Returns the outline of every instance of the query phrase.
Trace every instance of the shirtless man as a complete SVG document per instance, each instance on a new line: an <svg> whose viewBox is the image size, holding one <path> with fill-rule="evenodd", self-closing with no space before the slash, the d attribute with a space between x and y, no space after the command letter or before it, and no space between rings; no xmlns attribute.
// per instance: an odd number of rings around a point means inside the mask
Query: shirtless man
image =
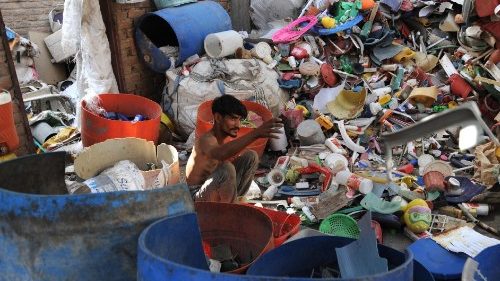
<svg viewBox="0 0 500 281"><path fill-rule="evenodd" d="M248 150L231 162L227 160L236 155L246 147L259 138L275 138L282 124L280 119L274 118L266 122L251 132L235 140L225 143L228 137L235 138L240 128L240 121L247 117L247 110L239 100L230 95L225 95L215 99L212 105L212 112L214 116L214 125L211 130L196 140L192 153L188 161L186 169L187 183L195 200L199 201L234 202L238 196L244 196L248 190L259 162L258 154L252 150Z"/></svg>

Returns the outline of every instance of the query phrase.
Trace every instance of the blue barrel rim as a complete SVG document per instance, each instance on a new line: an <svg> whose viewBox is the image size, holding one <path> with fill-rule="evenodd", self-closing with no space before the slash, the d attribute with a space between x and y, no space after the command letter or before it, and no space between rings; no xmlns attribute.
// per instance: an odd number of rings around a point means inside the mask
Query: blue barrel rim
<svg viewBox="0 0 500 281"><path fill-rule="evenodd" d="M257 280L259 279L272 281L279 280L303 281L305 278L295 277L290 278L288 277L282 277L258 275L250 275L247 271L247 275L237 275L225 273L216 273L182 264L165 259L152 252L146 245L147 234L150 233L152 228L163 224L168 220L175 217L184 216L190 214L179 214L179 215L161 219L153 223L144 229L139 237L138 246L139 247L138 252L139 257L138 260L138 274L142 272L142 269L146 269L153 261L161 263L170 268L171 266L192 274L197 277L213 277L218 276L222 278L221 280ZM433 276L419 263L415 259L414 261L413 270L414 280L416 280L416 270L424 271L430 278L425 281L434 281ZM411 252L407 251L410 256L405 255L405 253L384 245L377 245L386 248L404 256L404 261L401 265L408 265L407 263L412 262L411 256L413 255ZM343 280L337 278L335 279L325 279L328 280ZM345 238L341 238L344 239L355 241L353 239ZM385 272L380 274L383 275L388 274ZM146 278L138 280L150 280ZM293 243L293 241L284 244ZM329 236L321 236L325 238ZM419 268L415 268L416 264ZM375 276L374 274L369 277ZM200 274L197 276L194 274Z"/></svg>
<svg viewBox="0 0 500 281"><path fill-rule="evenodd" d="M377 244L378 249L382 248L383 249L390 252L404 255L404 262L392 269L386 272L366 276L362 276L355 278L344 279L340 278L323 278L320 280L335 281L333 280L343 281L341 280L369 279L377 277L383 277L388 274L395 273L399 271L404 271L408 267L410 263L414 262L413 252L412 254L411 251L405 250L405 252L401 252L397 250L387 246L381 244ZM357 240L355 239L345 237L335 236L318 236L306 237L292 241L288 242L273 250L263 255L261 258L265 258L266 254L267 255L273 254L274 251L278 251L283 247L292 247L297 244L305 243L304 239L310 240L323 239L330 239L342 241L349 242L342 246L345 246ZM249 268L248 273L252 276L257 276L265 278L270 277L266 275L251 275L254 268L255 269L254 265L257 265L258 259L257 262ZM305 279L302 277L287 277L286 280L297 281L302 281ZM282 278L279 280L283 280L283 277L275 277L278 278ZM282 248L280 251L284 251Z"/></svg>

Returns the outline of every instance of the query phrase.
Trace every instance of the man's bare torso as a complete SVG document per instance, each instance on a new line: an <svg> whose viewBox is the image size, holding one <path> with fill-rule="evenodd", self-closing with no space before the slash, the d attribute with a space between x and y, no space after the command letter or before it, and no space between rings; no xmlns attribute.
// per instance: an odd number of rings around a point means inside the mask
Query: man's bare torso
<svg viewBox="0 0 500 281"><path fill-rule="evenodd" d="M188 185L199 185L203 184L219 165L220 161L213 159L205 152L209 145L217 142L217 140L211 131L195 141L195 146L194 144L193 150L188 160L186 168L186 181Z"/></svg>

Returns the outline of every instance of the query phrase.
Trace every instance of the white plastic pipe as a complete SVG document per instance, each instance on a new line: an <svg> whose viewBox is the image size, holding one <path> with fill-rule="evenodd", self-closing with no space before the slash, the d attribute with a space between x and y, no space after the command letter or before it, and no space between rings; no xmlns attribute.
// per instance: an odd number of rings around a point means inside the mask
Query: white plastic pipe
<svg viewBox="0 0 500 281"><path fill-rule="evenodd" d="M207 54L208 55L213 58L220 58L228 56L234 54L238 48L243 48L243 39L241 35L237 32L232 30L222 32L209 34L204 41L204 47Z"/></svg>

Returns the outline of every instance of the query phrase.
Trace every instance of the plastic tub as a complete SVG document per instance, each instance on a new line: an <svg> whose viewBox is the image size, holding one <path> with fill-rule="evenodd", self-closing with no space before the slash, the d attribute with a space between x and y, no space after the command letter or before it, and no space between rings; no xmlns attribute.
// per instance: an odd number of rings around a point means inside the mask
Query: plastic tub
<svg viewBox="0 0 500 281"><path fill-rule="evenodd" d="M144 139L157 143L159 135L160 125L160 121L162 110L158 104L144 97L130 94L99 94L100 104L107 112L116 112L121 113L127 116L133 116L140 114L147 118L148 120L133 123L130 121L110 120L100 116L88 110L85 101L81 102L82 110L82 128L81 132L83 145L86 147L109 139L116 138L135 137Z"/></svg>
<svg viewBox="0 0 500 281"><path fill-rule="evenodd" d="M137 48L140 56L143 60L153 71L164 74L171 66L172 62L177 66L181 65L186 59L193 55L197 54L202 55L204 52L204 40L207 35L232 29L231 20L228 14L220 4L213 1L202 1L196 3L188 4L177 7L164 9L146 14L139 18L135 26L135 36ZM160 47L170 46L179 48L178 56L174 57L170 57L161 51Z"/></svg>
<svg viewBox="0 0 500 281"><path fill-rule="evenodd" d="M19 137L18 137L15 125L13 113L13 106L11 96L9 92L5 91L0 91L0 151L0 155L6 153L15 151L19 146ZM8 151L2 151L5 146Z"/></svg>
<svg viewBox="0 0 500 281"><path fill-rule="evenodd" d="M209 100L202 103L198 108L196 124L195 135L197 138L212 129L213 125L213 116L211 108L213 100ZM261 105L257 103L249 101L242 101L242 102L248 111L252 111L262 117L263 121L266 121L272 119L272 113L268 109ZM260 157L262 156L268 140L267 138L259 138L248 146L246 148L256 151ZM241 127L236 138L242 137L244 135L254 130L253 128ZM232 138L227 138L226 142L232 141Z"/></svg>
<svg viewBox="0 0 500 281"><path fill-rule="evenodd" d="M202 239L204 242L212 247L220 245L229 245L233 254L237 254L244 265L235 270L229 272L232 273L244 273L253 262L257 258L274 247L272 222L266 214L253 207L244 205L224 203L206 202L196 202L195 207L198 218Z"/></svg>

